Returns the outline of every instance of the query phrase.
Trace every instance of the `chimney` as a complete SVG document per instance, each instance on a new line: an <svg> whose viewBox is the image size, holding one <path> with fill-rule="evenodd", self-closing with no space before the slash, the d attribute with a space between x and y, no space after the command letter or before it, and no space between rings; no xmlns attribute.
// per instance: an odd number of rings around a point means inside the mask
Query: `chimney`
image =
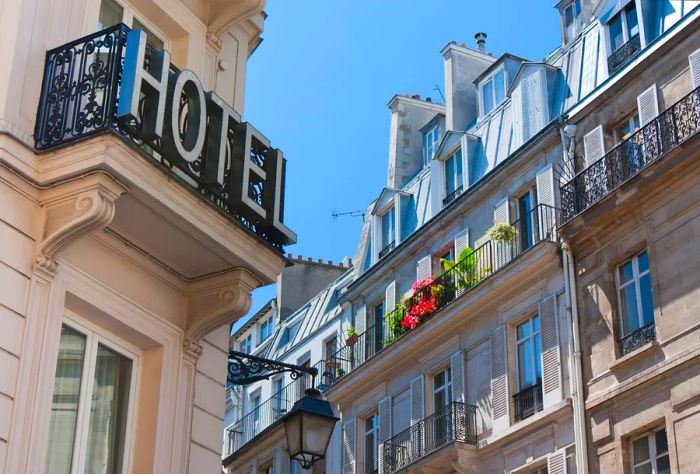
<svg viewBox="0 0 700 474"><path fill-rule="evenodd" d="M482 32L475 34L475 38L477 43L477 51L480 53L485 54L485 44L487 36L487 34Z"/></svg>

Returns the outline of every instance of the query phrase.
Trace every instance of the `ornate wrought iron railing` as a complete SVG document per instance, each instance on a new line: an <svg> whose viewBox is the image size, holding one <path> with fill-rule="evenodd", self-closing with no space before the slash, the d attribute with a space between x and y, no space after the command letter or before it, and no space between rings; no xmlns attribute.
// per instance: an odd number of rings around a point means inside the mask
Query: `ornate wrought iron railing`
<svg viewBox="0 0 700 474"><path fill-rule="evenodd" d="M653 322L636 330L626 335L620 339L620 344L621 352L623 356L636 350L648 343L656 340L656 336L655 323Z"/></svg>
<svg viewBox="0 0 700 474"><path fill-rule="evenodd" d="M458 196L462 193L463 189L463 186L460 186L452 192L448 194L447 195L443 200L443 205L447 205L454 200Z"/></svg>
<svg viewBox="0 0 700 474"><path fill-rule="evenodd" d="M542 384L539 380L536 384L521 391L513 396L514 408L514 420L517 422L525 419L534 415L534 414L543 410L543 403Z"/></svg>
<svg viewBox="0 0 700 474"><path fill-rule="evenodd" d="M575 177L560 188L562 211L562 222L566 223L605 197L641 171L664 156L695 135L700 131L700 87L677 102L626 140L622 142L601 158L580 172Z"/></svg>
<svg viewBox="0 0 700 474"><path fill-rule="evenodd" d="M608 58L608 67L609 75L613 74L641 51L641 42L639 34L633 36L623 45L612 53Z"/></svg>
<svg viewBox="0 0 700 474"><path fill-rule="evenodd" d="M382 249L380 251L378 255L379 260L385 256L395 248L395 241L393 241L388 244Z"/></svg>
<svg viewBox="0 0 700 474"><path fill-rule="evenodd" d="M224 456L227 456L235 452L289 412L295 403L303 397L306 389L311 387L311 376L303 375L288 384L259 405L254 407L239 420L226 430L225 438L226 442Z"/></svg>
<svg viewBox="0 0 700 474"><path fill-rule="evenodd" d="M556 240L556 233L558 210L551 206L540 204L512 224L516 231L515 237L511 242L497 243L490 240L473 250L445 271L423 284L415 287L412 296L405 300L381 320L367 328L364 332L341 343L342 347L326 360L319 363L320 384L326 389L334 384L404 336L417 326L436 316L442 309L469 291L488 277L539 242Z"/></svg>
<svg viewBox="0 0 700 474"><path fill-rule="evenodd" d="M245 153L240 144L244 142L245 124L230 129L222 184L211 178L213 171L206 169L208 149L213 147L204 146L201 155L193 162L165 159L168 155L160 139L150 137L141 132L143 126L118 120L116 114L122 75L127 34L130 30L126 25L120 24L52 49L46 53L43 80L34 133L36 150L46 150L65 145L108 131L114 132L174 178L281 251L283 243L266 226L258 225L235 210L230 190L237 173L232 168L231 153ZM280 152L264 143L253 134L249 152L252 160L263 168L266 160ZM261 180L250 186L249 197L262 206L265 195L264 186ZM186 134L188 106L181 96L180 105L182 117L180 134L181 138ZM148 47L144 64L147 69L155 51ZM143 118L147 105L142 98L139 114ZM170 73L177 73L178 69L171 65Z"/></svg>
<svg viewBox="0 0 700 474"><path fill-rule="evenodd" d="M477 407L459 402L453 402L394 436L384 443L381 450L383 474L392 474L416 462L422 458L452 442L461 442L476 445L477 441L476 412Z"/></svg>

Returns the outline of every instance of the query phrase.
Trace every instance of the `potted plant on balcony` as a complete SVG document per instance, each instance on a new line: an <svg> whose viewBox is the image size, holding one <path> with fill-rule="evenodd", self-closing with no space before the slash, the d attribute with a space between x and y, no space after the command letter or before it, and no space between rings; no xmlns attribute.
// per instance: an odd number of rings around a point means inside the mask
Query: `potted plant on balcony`
<svg viewBox="0 0 700 474"><path fill-rule="evenodd" d="M346 345L347 347L351 347L357 343L359 337L355 328L351 326L351 327L348 328L347 332Z"/></svg>
<svg viewBox="0 0 700 474"><path fill-rule="evenodd" d="M463 292L475 285L489 273L491 269L479 265L480 257L480 253L473 251L468 245L460 253L456 261L441 259L441 262L445 269L445 273L450 274L452 278L447 281L452 281L457 290ZM447 296L454 297L454 293Z"/></svg>
<svg viewBox="0 0 700 474"><path fill-rule="evenodd" d="M422 320L434 314L439 308L442 300L445 294L445 285L437 281L431 276L425 279L417 281L413 284L412 293L403 303L406 310L403 318L401 324L405 330L414 330Z"/></svg>
<svg viewBox="0 0 700 474"><path fill-rule="evenodd" d="M515 238L517 233L515 227L510 224L506 223L500 223L496 222L487 232L487 233L491 240L497 243L511 243Z"/></svg>

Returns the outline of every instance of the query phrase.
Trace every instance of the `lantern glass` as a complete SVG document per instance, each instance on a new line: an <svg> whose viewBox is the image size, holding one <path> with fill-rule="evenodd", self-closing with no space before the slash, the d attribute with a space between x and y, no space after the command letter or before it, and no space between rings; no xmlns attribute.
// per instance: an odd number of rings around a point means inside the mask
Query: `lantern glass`
<svg viewBox="0 0 700 474"><path fill-rule="evenodd" d="M284 420L284 425L287 443L287 448L291 459L300 461L303 468L309 468L316 461L324 457L335 425L338 420L334 415L328 401L322 399L317 391L309 390L307 395L297 402Z"/></svg>

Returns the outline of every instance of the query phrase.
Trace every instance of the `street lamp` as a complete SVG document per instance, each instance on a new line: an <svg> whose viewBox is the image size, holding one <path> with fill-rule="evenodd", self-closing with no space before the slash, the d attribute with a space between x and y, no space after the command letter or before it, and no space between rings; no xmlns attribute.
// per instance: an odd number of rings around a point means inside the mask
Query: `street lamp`
<svg viewBox="0 0 700 474"><path fill-rule="evenodd" d="M288 451L291 459L299 461L303 469L309 469L317 461L324 458L334 427L339 418L335 416L328 401L323 399L320 392L314 388L306 389L304 397L295 403L290 412L285 416L284 423Z"/></svg>
<svg viewBox="0 0 700 474"><path fill-rule="evenodd" d="M334 414L329 402L321 397L321 392L313 387L305 390L305 396L295 403L289 413L285 415L282 421L285 431L290 459L298 461L304 469L309 469L317 461L324 458L335 425L339 419ZM230 351L229 355L228 376L228 382L235 385L246 385L260 380L264 380L275 374L289 372L292 379L296 380L304 374L311 375L314 383L318 368L288 364L235 351Z"/></svg>

